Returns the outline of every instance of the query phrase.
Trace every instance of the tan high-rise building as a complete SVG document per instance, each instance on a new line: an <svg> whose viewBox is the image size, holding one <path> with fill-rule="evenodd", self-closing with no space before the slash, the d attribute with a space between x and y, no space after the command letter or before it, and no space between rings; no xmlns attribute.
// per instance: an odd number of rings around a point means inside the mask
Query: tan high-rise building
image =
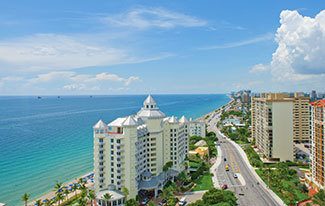
<svg viewBox="0 0 325 206"><path fill-rule="evenodd" d="M325 189L325 149L324 143L325 141L325 100L318 100L318 101L311 103L311 154L310 158L311 160L312 182L319 188Z"/></svg>
<svg viewBox="0 0 325 206"><path fill-rule="evenodd" d="M310 100L309 97L306 97L301 94L297 93L295 93L295 95L293 99L294 101L294 108L293 112L294 116L294 133L293 140L300 143L303 142L309 142L310 140L311 135L310 126L311 125L310 118L310 103L309 105Z"/></svg>
<svg viewBox="0 0 325 206"><path fill-rule="evenodd" d="M294 141L308 141L310 137L309 99L297 93L294 97L289 97L289 95L282 93L264 93L260 98L252 97L252 137L256 140L256 145L266 159L284 161L288 160L293 161L294 157Z"/></svg>

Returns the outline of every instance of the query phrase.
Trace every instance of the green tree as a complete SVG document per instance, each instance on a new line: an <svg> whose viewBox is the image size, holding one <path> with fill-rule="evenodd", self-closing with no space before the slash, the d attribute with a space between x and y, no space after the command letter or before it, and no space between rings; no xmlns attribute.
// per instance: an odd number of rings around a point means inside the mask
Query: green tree
<svg viewBox="0 0 325 206"><path fill-rule="evenodd" d="M87 206L87 201L84 197L80 197L78 200L78 206Z"/></svg>
<svg viewBox="0 0 325 206"><path fill-rule="evenodd" d="M314 195L313 199L313 203L316 204L321 205L319 206L325 205L325 192L324 190L320 190L316 195Z"/></svg>
<svg viewBox="0 0 325 206"><path fill-rule="evenodd" d="M200 200L194 203L190 204L190 206L208 206L212 205L217 206L215 205L222 206L234 206L238 204L236 203L237 199L233 192L229 191L219 190L214 188L210 190L203 195L202 200Z"/></svg>
<svg viewBox="0 0 325 206"><path fill-rule="evenodd" d="M89 190L88 195L89 196L87 196L91 203L91 206L93 206L93 201L95 200L96 196L94 190Z"/></svg>
<svg viewBox="0 0 325 206"><path fill-rule="evenodd" d="M173 162L171 161L167 162L163 167L163 171L165 172L169 170L173 165Z"/></svg>
<svg viewBox="0 0 325 206"><path fill-rule="evenodd" d="M139 205L137 201L134 199L130 199L126 201L125 206L138 206Z"/></svg>
<svg viewBox="0 0 325 206"><path fill-rule="evenodd" d="M64 197L62 193L60 192L56 194L56 198L55 198L58 203L58 205L60 205L62 201L63 199L64 201Z"/></svg>
<svg viewBox="0 0 325 206"><path fill-rule="evenodd" d="M45 199L45 204L43 205L47 206L51 206L52 204L52 203L49 199Z"/></svg>
<svg viewBox="0 0 325 206"><path fill-rule="evenodd" d="M68 200L68 196L70 193L71 192L67 189L66 188L63 192L65 196L66 200Z"/></svg>
<svg viewBox="0 0 325 206"><path fill-rule="evenodd" d="M73 192L74 190L75 196L78 189L78 185L77 184L73 184L72 189Z"/></svg>
<svg viewBox="0 0 325 206"><path fill-rule="evenodd" d="M54 187L55 191L55 193L57 193L61 192L63 185L62 183L57 181Z"/></svg>
<svg viewBox="0 0 325 206"><path fill-rule="evenodd" d="M27 203L30 197L30 194L25 193L21 198L21 199L24 203L25 206L27 206Z"/></svg>
<svg viewBox="0 0 325 206"><path fill-rule="evenodd" d="M107 193L103 195L103 199L107 202L111 202L110 201L112 197L109 193ZM111 203L107 204L110 205L110 204Z"/></svg>
<svg viewBox="0 0 325 206"><path fill-rule="evenodd" d="M129 195L129 191L126 187L122 187L122 192L126 199L127 199L128 195Z"/></svg>
<svg viewBox="0 0 325 206"><path fill-rule="evenodd" d="M38 199L40 200L38 200L34 203L38 206L42 206L43 205L42 200Z"/></svg>

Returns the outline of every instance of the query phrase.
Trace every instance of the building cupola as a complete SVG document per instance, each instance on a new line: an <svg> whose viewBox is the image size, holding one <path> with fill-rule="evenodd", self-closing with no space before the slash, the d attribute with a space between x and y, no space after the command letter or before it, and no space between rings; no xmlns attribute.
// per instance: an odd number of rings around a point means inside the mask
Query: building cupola
<svg viewBox="0 0 325 206"><path fill-rule="evenodd" d="M143 104L144 109L156 109L157 107L156 101L155 101L151 95L149 95L146 99Z"/></svg>

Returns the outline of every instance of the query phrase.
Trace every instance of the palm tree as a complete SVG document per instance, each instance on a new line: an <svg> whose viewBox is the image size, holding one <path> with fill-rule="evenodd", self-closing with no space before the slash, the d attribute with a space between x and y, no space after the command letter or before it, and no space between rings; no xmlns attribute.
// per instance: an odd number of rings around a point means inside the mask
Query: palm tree
<svg viewBox="0 0 325 206"><path fill-rule="evenodd" d="M37 206L42 206L43 204L41 200L40 199L36 201L35 204L37 204Z"/></svg>
<svg viewBox="0 0 325 206"><path fill-rule="evenodd" d="M313 199L313 203L316 204L321 205L325 205L325 192L324 190L320 190L316 195L314 195Z"/></svg>
<svg viewBox="0 0 325 206"><path fill-rule="evenodd" d="M83 178L79 178L78 182L80 185L81 186L85 186L85 182L86 183Z"/></svg>
<svg viewBox="0 0 325 206"><path fill-rule="evenodd" d="M55 188L55 192L58 193L60 193L62 189L63 184L62 183L57 181L54 187Z"/></svg>
<svg viewBox="0 0 325 206"><path fill-rule="evenodd" d="M96 198L95 193L93 190L89 190L88 194L88 198L91 202L91 206L93 206L93 202L95 199Z"/></svg>
<svg viewBox="0 0 325 206"><path fill-rule="evenodd" d="M56 194L56 201L58 201L58 205L60 205L61 201L64 200L64 197L62 193L60 192Z"/></svg>
<svg viewBox="0 0 325 206"><path fill-rule="evenodd" d="M66 198L66 200L68 200L68 196L70 193L71 192L67 189L66 188L63 192Z"/></svg>
<svg viewBox="0 0 325 206"><path fill-rule="evenodd" d="M22 201L24 202L25 206L27 206L27 203L30 197L30 194L25 193L21 198Z"/></svg>
<svg viewBox="0 0 325 206"><path fill-rule="evenodd" d="M109 193L107 193L103 195L103 200L104 198L105 202L109 202L108 205L110 205L110 204L109 200L110 201L112 197Z"/></svg>
<svg viewBox="0 0 325 206"><path fill-rule="evenodd" d="M78 205L81 206L86 206L87 204L87 202L85 198L82 197L78 199Z"/></svg>
<svg viewBox="0 0 325 206"><path fill-rule="evenodd" d="M126 200L127 198L127 197L129 194L129 190L125 187L123 187L122 190L122 192L125 197Z"/></svg>
<svg viewBox="0 0 325 206"><path fill-rule="evenodd" d="M75 193L75 196L78 189L78 185L77 184L73 184L72 189Z"/></svg>
<svg viewBox="0 0 325 206"><path fill-rule="evenodd" d="M52 204L52 203L49 199L45 199L45 204L43 205L47 206L51 206Z"/></svg>

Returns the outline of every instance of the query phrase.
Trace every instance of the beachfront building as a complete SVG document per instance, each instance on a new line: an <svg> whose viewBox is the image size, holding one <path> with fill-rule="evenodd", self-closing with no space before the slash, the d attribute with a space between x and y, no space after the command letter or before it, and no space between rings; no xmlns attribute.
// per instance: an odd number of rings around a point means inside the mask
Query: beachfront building
<svg viewBox="0 0 325 206"><path fill-rule="evenodd" d="M311 180L314 185L317 188L321 189L325 189L325 165L324 161L325 153L325 148L324 144L325 140L325 100L319 100L311 103L311 128L312 126L311 133L311 157L310 155L311 163Z"/></svg>
<svg viewBox="0 0 325 206"><path fill-rule="evenodd" d="M182 171L185 169L185 159L188 153L188 149L190 129L192 122L183 117L179 120L175 117L166 117L164 113L160 111L154 99L149 95L143 104L143 106L137 114L125 117L118 118L107 125L101 120L93 127L94 131L94 168L95 190L97 194L97 199L102 200L103 192L120 194L124 187L130 192L127 198L134 198L143 191L150 192L153 196L157 196L159 190L161 190L167 181L171 180ZM166 171L164 169L164 164L172 162L172 167ZM123 198L118 198L123 202Z"/></svg>
<svg viewBox="0 0 325 206"><path fill-rule="evenodd" d="M294 141L301 142L308 141L310 134L310 120L309 115L310 115L308 103L310 99L296 93L294 97L289 97L289 95L282 93L268 93L266 94L262 94L260 98L253 97L251 106L252 116L252 138L256 140L256 145L259 150L267 160L280 161L294 160Z"/></svg>
<svg viewBox="0 0 325 206"><path fill-rule="evenodd" d="M206 126L204 121L200 120L194 120L194 122L191 118L190 120L189 127L189 136L197 136L206 137Z"/></svg>

